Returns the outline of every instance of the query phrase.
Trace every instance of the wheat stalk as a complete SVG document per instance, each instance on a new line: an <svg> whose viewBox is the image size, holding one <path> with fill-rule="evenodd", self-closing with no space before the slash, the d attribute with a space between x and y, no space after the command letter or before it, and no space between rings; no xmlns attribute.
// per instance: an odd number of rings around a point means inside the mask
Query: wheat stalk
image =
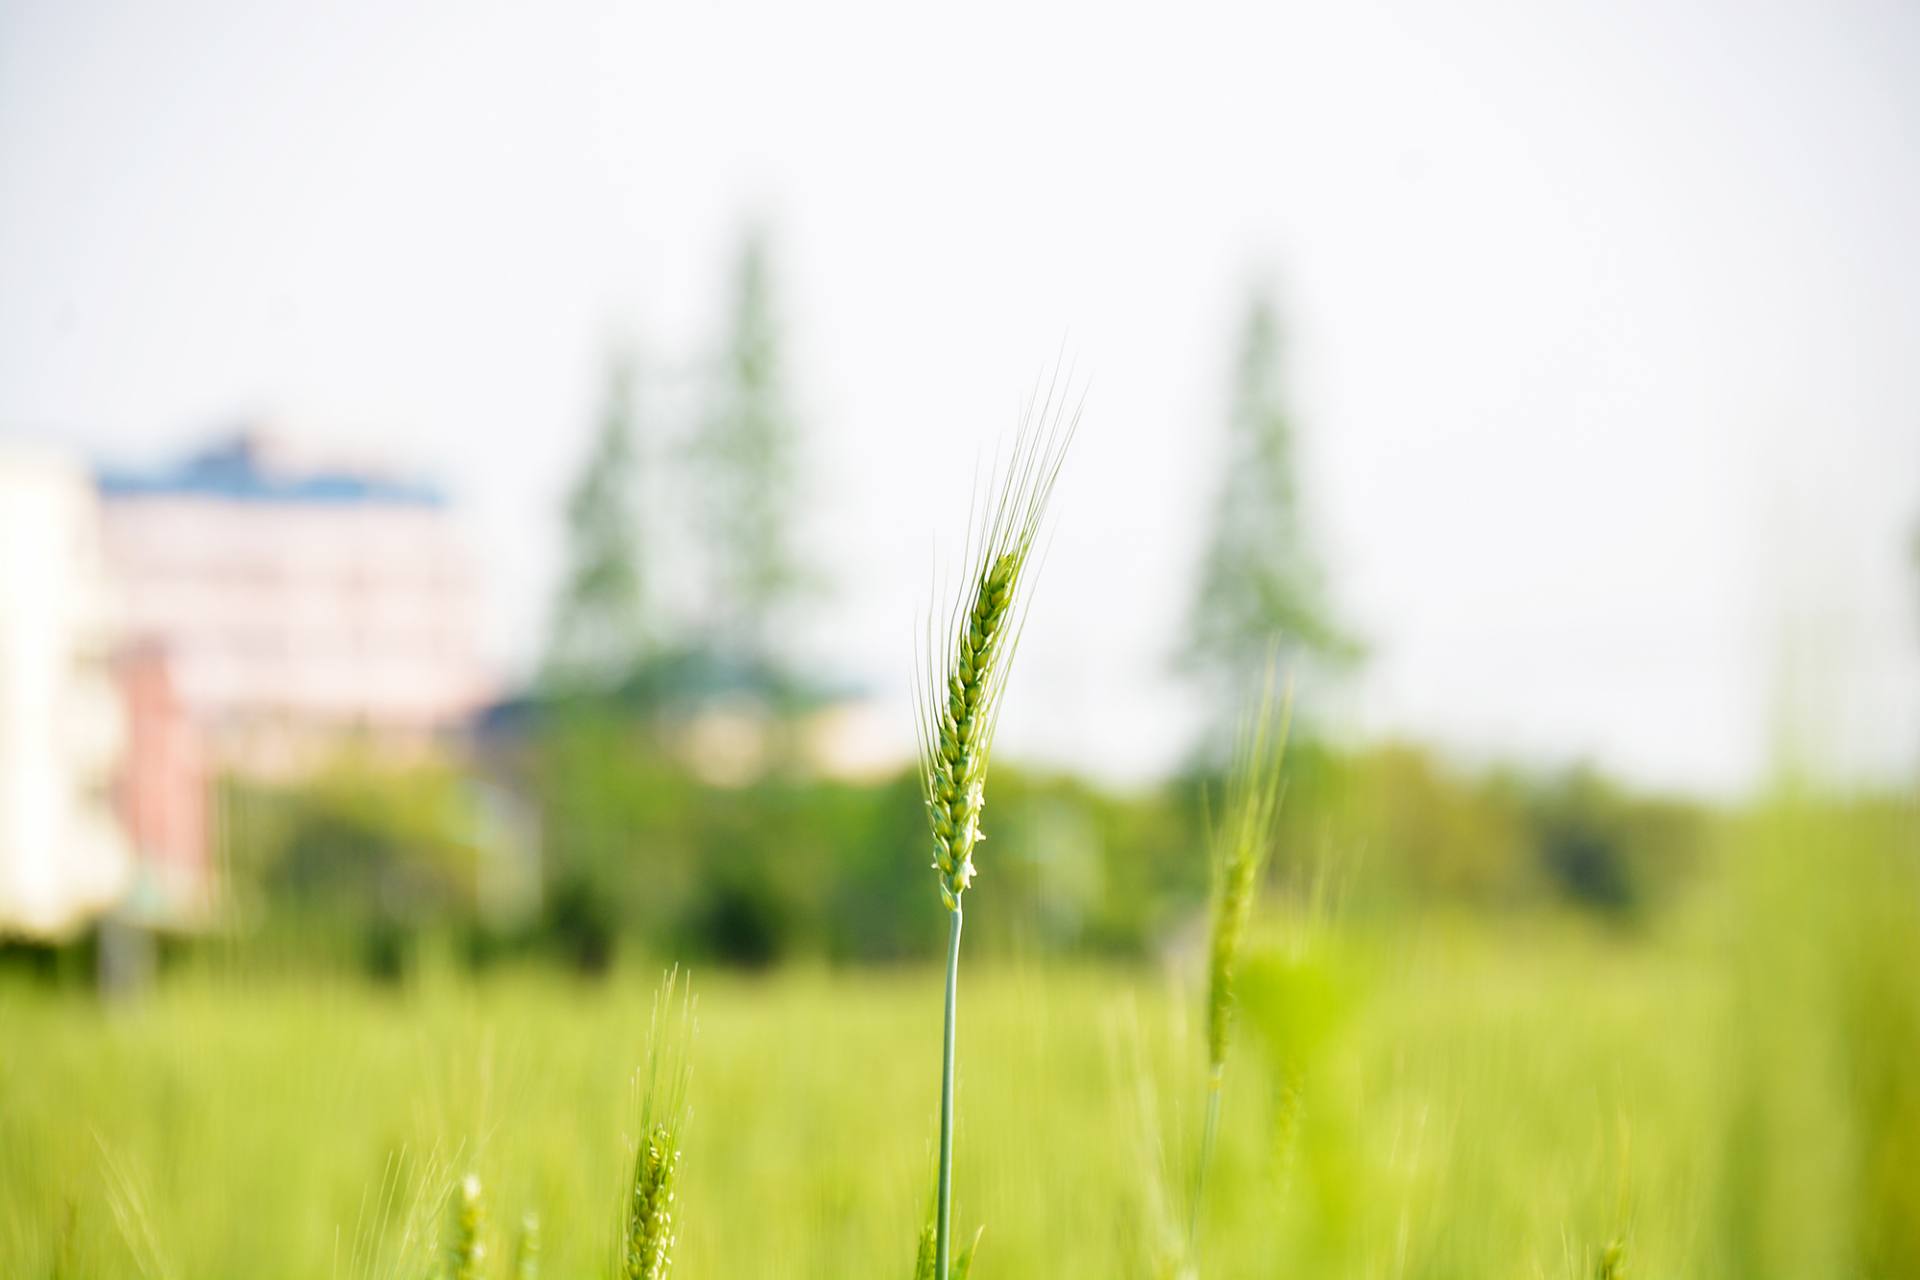
<svg viewBox="0 0 1920 1280"><path fill-rule="evenodd" d="M1201 1200L1217 1134L1221 1092L1235 1006L1235 978L1241 949L1258 887L1273 847L1283 787L1282 764L1291 721L1292 689L1290 680L1278 698L1271 668L1259 702L1242 723L1225 791L1222 822L1209 831L1213 883L1206 1011L1208 1094L1201 1149L1189 1213L1189 1243L1196 1243Z"/></svg>
<svg viewBox="0 0 1920 1280"><path fill-rule="evenodd" d="M943 630L930 617L915 690L923 796L929 819L940 898L949 913L942 1058L941 1126L935 1214L934 1280L948 1280L953 1265L950 1224L958 958L963 916L961 902L976 873L972 855L980 839L988 765L1003 692L1024 622L1024 593L1042 520L1079 419L1079 404L1069 410L1065 388L1057 371L1042 396L1036 388L1002 473L979 496L980 519L970 521L968 572Z"/></svg>

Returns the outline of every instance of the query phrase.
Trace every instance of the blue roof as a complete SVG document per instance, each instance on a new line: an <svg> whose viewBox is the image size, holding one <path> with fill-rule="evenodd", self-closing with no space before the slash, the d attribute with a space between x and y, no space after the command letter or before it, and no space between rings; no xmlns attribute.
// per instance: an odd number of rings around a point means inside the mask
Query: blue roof
<svg viewBox="0 0 1920 1280"><path fill-rule="evenodd" d="M323 504L369 503L426 506L445 506L446 495L435 485L339 470L320 470L297 473L279 472L263 467L256 441L243 435L202 450L177 463L150 469L99 467L95 479L103 495L110 497L168 496L197 496L236 501Z"/></svg>

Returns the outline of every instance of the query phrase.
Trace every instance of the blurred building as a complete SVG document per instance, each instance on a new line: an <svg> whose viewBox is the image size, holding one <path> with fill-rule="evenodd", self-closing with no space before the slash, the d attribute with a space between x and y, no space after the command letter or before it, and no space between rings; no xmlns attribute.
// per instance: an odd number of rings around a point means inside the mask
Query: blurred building
<svg viewBox="0 0 1920 1280"><path fill-rule="evenodd" d="M432 486L362 470L305 465L257 435L240 435L164 468L103 471L99 477L107 558L122 589L127 637L164 655L172 694L204 733L216 764L257 773L298 773L350 736L387 749L421 747L468 716L487 692L475 644L477 578L462 553L445 496Z"/></svg>
<svg viewBox="0 0 1920 1280"><path fill-rule="evenodd" d="M486 691L473 640L476 581L461 551L445 498L431 487L358 470L307 466L255 436L240 436L160 469L87 471L69 458L18 449L0 450L0 933L58 940L101 918L145 930L193 928L211 920L217 882L212 780L217 769L286 776L318 763L346 740L397 752L421 748L468 717Z"/></svg>
<svg viewBox="0 0 1920 1280"><path fill-rule="evenodd" d="M133 877L132 852L115 809L115 780L125 747L126 721L113 670L116 635L95 494L83 469L58 457L0 449L0 933L56 938L70 933L121 900Z"/></svg>
<svg viewBox="0 0 1920 1280"><path fill-rule="evenodd" d="M166 652L152 643L124 646L114 665L125 723L125 752L117 776L116 809L133 854L133 880L123 905L125 916L139 924L163 928L194 927L210 919L216 882L210 816L212 784L200 735L175 688Z"/></svg>

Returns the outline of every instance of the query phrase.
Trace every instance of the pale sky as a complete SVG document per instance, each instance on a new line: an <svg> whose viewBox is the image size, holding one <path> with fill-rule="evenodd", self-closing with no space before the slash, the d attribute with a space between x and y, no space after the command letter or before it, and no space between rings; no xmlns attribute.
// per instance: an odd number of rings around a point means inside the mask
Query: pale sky
<svg viewBox="0 0 1920 1280"><path fill-rule="evenodd" d="M1092 386L1000 746L1126 778L1153 774L1189 749L1197 716L1168 669L1214 489L1234 328L1251 279L1273 281L1287 318L1303 480L1338 603L1375 652L1353 687L1320 695L1354 735L1406 734L1480 757L1548 764L1587 758L1644 783L1724 791L1750 784L1768 764L1788 687L1810 734L1844 770L1892 771L1920 747L1920 588L1904 561L1920 505L1920 17L1908 3L1499 3L1185 4L1156 18L1108 4L987 4L926 16L895 4L0 3L0 433L56 440L89 457L159 459L245 414L266 414L297 439L413 465L450 486L489 585L486 652L511 676L535 653L560 556L558 505L587 444L609 341L630 333L658 365L683 369L712 348L735 239L754 217L773 226L794 402L807 428L808 551L838 588L796 649L895 698L905 744L912 621L935 545L956 548L974 456L1012 428L1021 395L1065 343Z"/></svg>

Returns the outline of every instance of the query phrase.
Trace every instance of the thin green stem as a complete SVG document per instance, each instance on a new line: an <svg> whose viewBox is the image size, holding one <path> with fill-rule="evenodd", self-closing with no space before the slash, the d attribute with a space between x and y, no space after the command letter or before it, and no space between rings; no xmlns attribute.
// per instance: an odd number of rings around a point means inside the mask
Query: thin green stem
<svg viewBox="0 0 1920 1280"><path fill-rule="evenodd" d="M1202 1143L1189 1212L1188 1236L1190 1256L1197 1248L1197 1236L1200 1212L1208 1170L1213 1154L1217 1133L1223 1072L1222 1066L1214 1066L1210 1075Z"/></svg>
<svg viewBox="0 0 1920 1280"><path fill-rule="evenodd" d="M948 1280L951 1254L950 1235L951 1181L953 1140L958 958L962 926L962 913L957 904L951 913L946 976L938 1180L937 1187L935 1280Z"/></svg>

